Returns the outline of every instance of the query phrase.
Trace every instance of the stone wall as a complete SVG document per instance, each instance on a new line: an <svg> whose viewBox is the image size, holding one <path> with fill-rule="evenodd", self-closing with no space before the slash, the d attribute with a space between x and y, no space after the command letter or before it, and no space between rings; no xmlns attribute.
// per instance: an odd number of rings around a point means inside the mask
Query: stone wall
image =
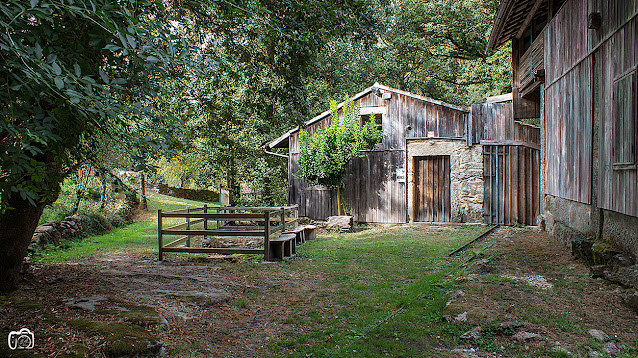
<svg viewBox="0 0 638 358"><path fill-rule="evenodd" d="M56 246L67 241L80 239L88 235L95 235L104 233L115 227L121 226L131 221L133 215L138 204L137 198L134 192L127 192L125 201L114 209L113 213L103 214L92 214L84 215L76 214L66 217L61 222L53 221L48 221L36 227L30 244L28 248L28 253L34 253L37 248L41 248L47 245L52 245Z"/></svg>
<svg viewBox="0 0 638 358"><path fill-rule="evenodd" d="M414 157L445 155L450 155L450 173L451 221L456 222L483 222L483 162L481 145L467 146L465 140L441 139L427 139L409 140L407 146L407 153L408 207L409 221L413 221L414 173Z"/></svg>
<svg viewBox="0 0 638 358"><path fill-rule="evenodd" d="M592 206L574 201L548 195L544 195L543 216L545 229L553 236L559 238L568 244L582 236L595 237L597 233L597 223L593 219L592 210Z"/></svg>
<svg viewBox="0 0 638 358"><path fill-rule="evenodd" d="M638 257L638 218L618 213L612 211L604 210L603 217L603 225L602 229L603 237L608 239L617 244L623 250L630 253L636 257Z"/></svg>

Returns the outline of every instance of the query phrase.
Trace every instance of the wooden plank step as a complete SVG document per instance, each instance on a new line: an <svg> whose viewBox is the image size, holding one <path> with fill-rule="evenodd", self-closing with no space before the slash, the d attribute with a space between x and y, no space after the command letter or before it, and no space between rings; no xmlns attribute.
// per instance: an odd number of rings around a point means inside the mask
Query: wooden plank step
<svg viewBox="0 0 638 358"><path fill-rule="evenodd" d="M314 225L305 225L304 228L304 240L307 241L315 240L316 238L316 231L317 227Z"/></svg>
<svg viewBox="0 0 638 358"><path fill-rule="evenodd" d="M283 233L286 234L294 234L296 237L296 242L299 243L303 243L306 241L305 236L305 226L298 226L285 232Z"/></svg>
<svg viewBox="0 0 638 358"><path fill-rule="evenodd" d="M271 255L271 260L282 260L286 257L293 256L296 252L296 234L283 234L277 238L269 240L270 249Z"/></svg>

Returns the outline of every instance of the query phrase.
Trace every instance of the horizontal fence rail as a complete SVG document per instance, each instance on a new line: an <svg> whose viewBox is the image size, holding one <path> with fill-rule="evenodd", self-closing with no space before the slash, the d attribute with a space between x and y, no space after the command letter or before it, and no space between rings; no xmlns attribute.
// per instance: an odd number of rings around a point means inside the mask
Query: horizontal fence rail
<svg viewBox="0 0 638 358"><path fill-rule="evenodd" d="M265 260L270 260L269 243L272 236L285 231L296 226L298 221L298 206L270 207L232 207L210 206L205 205L198 208L188 208L164 212L158 209L158 234L159 260L163 261L163 254L168 252L226 254L263 254ZM261 237L264 241L264 249L238 248L193 247L192 241L209 239L207 237ZM173 221L183 219L184 221L165 228L164 223L166 219ZM164 239L168 236L181 236L165 244Z"/></svg>

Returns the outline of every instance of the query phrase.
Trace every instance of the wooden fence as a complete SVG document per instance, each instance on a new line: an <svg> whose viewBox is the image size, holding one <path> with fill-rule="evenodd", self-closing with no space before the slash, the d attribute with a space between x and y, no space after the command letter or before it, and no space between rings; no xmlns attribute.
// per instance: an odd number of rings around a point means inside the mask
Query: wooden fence
<svg viewBox="0 0 638 358"><path fill-rule="evenodd" d="M198 208L189 208L165 212L158 210L158 229L159 261L163 260L163 254L169 252L198 253L236 254L263 254L265 260L270 260L269 243L271 236L295 227L298 220L298 206L274 207L210 207L206 206ZM200 238L219 237L261 237L264 241L264 249L240 248L192 247L192 241ZM184 219L184 222L165 228L163 227L164 219ZM165 236L181 236L168 243L164 244Z"/></svg>
<svg viewBox="0 0 638 358"><path fill-rule="evenodd" d="M484 171L484 211L485 223L490 224L513 225L519 224L526 225L533 225L540 212L539 170L540 150L522 145L484 145L483 149Z"/></svg>

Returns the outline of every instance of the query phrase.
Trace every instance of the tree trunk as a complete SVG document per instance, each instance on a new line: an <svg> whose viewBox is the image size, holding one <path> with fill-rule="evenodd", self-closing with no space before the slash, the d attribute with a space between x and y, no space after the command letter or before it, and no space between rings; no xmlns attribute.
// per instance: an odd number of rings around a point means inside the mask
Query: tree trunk
<svg viewBox="0 0 638 358"><path fill-rule="evenodd" d="M100 204L100 208L101 210L105 208L108 202L107 187L108 183L107 182L107 178L106 173L102 172L100 173L101 189L102 189L101 193Z"/></svg>
<svg viewBox="0 0 638 358"><path fill-rule="evenodd" d="M341 187L337 188L337 203L338 215L340 216L342 215L341 198Z"/></svg>
<svg viewBox="0 0 638 358"><path fill-rule="evenodd" d="M17 289L21 267L34 232L44 208L44 204L40 204L35 206L24 200L18 195L13 195L9 200L9 206L13 208L0 215L0 292L6 293Z"/></svg>
<svg viewBox="0 0 638 358"><path fill-rule="evenodd" d="M148 206L147 207L147 202L145 188L145 175L143 171L141 171L140 174L140 204L139 209L142 210L147 210Z"/></svg>
<svg viewBox="0 0 638 358"><path fill-rule="evenodd" d="M76 192L76 199L72 213L73 215L77 214L82 196L82 192L79 188Z"/></svg>
<svg viewBox="0 0 638 358"><path fill-rule="evenodd" d="M236 168L234 158L231 157L229 160L229 165L227 181L227 187L229 191L230 201L230 206L236 206L240 195L240 191L239 186L236 182Z"/></svg>

